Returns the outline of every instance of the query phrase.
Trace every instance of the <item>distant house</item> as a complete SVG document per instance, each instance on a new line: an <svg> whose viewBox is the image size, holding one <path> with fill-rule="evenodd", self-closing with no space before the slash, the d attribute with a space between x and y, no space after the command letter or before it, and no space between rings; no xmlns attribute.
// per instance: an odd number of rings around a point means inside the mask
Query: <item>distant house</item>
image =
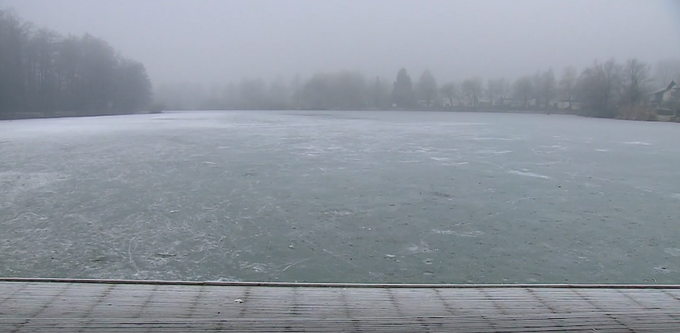
<svg viewBox="0 0 680 333"><path fill-rule="evenodd" d="M559 99L559 100L555 102L557 103L553 102L553 106L557 106L555 107L560 110L569 109L570 106L572 110L576 110L580 109L580 105L573 97L570 99L565 98L563 99Z"/></svg>
<svg viewBox="0 0 680 333"><path fill-rule="evenodd" d="M504 101L503 105L512 108L517 108L524 107L524 101L521 99L510 98L506 98Z"/></svg>
<svg viewBox="0 0 680 333"><path fill-rule="evenodd" d="M527 99L526 102L526 106L524 99L516 98L507 98L503 100L503 105L514 109L520 109L526 107L535 107L536 105L536 99Z"/></svg>
<svg viewBox="0 0 680 333"><path fill-rule="evenodd" d="M494 102L486 98L478 98L477 103L479 107L483 107L488 108L493 106L494 104Z"/></svg>
<svg viewBox="0 0 680 333"><path fill-rule="evenodd" d="M648 95L650 104L654 107L662 107L665 103L670 101L672 97L674 92L678 91L680 88L673 79L664 89L653 92Z"/></svg>
<svg viewBox="0 0 680 333"><path fill-rule="evenodd" d="M446 97L441 99L441 105L446 108L457 107L459 106L460 102L460 100L456 97L450 98Z"/></svg>
<svg viewBox="0 0 680 333"><path fill-rule="evenodd" d="M448 97L444 98L442 98L442 106L447 107L470 107L474 106L474 102L473 99L467 96L462 96L464 97L454 97L450 99ZM479 98L477 101L479 102ZM453 104L450 103L453 102Z"/></svg>
<svg viewBox="0 0 680 333"><path fill-rule="evenodd" d="M441 105L446 108L467 106L464 100L464 99L457 97L450 98L446 97L441 99Z"/></svg>
<svg viewBox="0 0 680 333"><path fill-rule="evenodd" d="M557 101L554 105L558 108L556 109L568 109L570 105L571 103L573 105L570 101L565 99L566 100L561 100Z"/></svg>
<svg viewBox="0 0 680 333"><path fill-rule="evenodd" d="M419 99L417 102L419 106L424 108L435 107L439 105L438 102L438 100L431 100L431 101Z"/></svg>

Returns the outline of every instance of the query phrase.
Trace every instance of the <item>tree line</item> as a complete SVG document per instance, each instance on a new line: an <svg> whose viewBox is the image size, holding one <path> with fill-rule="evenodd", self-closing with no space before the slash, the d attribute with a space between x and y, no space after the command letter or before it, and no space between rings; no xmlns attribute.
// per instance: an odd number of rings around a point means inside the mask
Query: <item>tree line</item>
<svg viewBox="0 0 680 333"><path fill-rule="evenodd" d="M121 56L105 41L87 34L80 36L64 36L44 28L35 28L31 23L23 21L11 11L0 10L0 119L34 117L101 115L141 112L151 101L152 87L143 63Z"/></svg>
<svg viewBox="0 0 680 333"><path fill-rule="evenodd" d="M450 81L439 84L431 70L425 70L414 81L405 67L400 69L394 78L368 77L357 71L320 72L304 79L297 75L291 81L280 77L270 82L257 78L244 78L237 82L208 88L195 84L160 85L155 92L157 104L152 109L326 109L491 110L525 110L570 112L588 116L639 119L653 118L659 109L680 113L680 98L676 89L672 99L650 106L649 92L674 80L680 84L680 59L667 59L656 64L654 76L650 65L637 59L630 59L620 64L613 58L603 62L597 61L580 71L569 65L558 74L549 69L522 76L513 81L500 77L484 80L480 77L472 77L459 81ZM0 11L0 118L118 114L145 111L152 99L152 86L142 63L122 56L103 40L87 34L80 36L63 36L46 29L39 29L17 17L12 11Z"/></svg>
<svg viewBox="0 0 680 333"><path fill-rule="evenodd" d="M680 97L676 97L662 105L649 105L649 94L655 88L680 78L680 60L665 60L656 65L657 73L652 75L652 66L637 59L631 59L621 63L612 58L603 62L597 61L580 71L569 65L558 74L549 69L522 76L513 81L501 77L484 80L479 77L471 77L458 82L450 81L439 85L431 70L426 70L414 81L405 68L399 69L394 80L377 77L368 77L357 71L341 71L317 73L304 80L297 76L289 82L280 77L269 83L261 79L244 78L239 82L221 86L215 85L208 90L199 85L161 85L156 93L158 99L164 102L169 109L296 109L324 110L365 109L445 110L450 109L475 110L527 110L572 113L595 117L643 119L648 118L655 112L653 107L663 107L674 110L680 109Z"/></svg>

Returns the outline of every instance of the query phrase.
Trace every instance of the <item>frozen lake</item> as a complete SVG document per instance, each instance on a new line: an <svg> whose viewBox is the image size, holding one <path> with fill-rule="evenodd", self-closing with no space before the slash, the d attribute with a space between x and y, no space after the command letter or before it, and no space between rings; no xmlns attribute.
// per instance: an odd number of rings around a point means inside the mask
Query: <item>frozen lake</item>
<svg viewBox="0 0 680 333"><path fill-rule="evenodd" d="M265 281L436 283L680 283L680 124L637 122L526 114L389 112L290 112L191 112L92 118L0 121L0 276Z"/></svg>

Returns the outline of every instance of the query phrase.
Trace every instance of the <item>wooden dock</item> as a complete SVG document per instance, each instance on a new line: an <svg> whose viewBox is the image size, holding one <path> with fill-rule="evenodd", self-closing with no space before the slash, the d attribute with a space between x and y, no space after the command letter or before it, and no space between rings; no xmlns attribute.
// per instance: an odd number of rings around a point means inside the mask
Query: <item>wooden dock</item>
<svg viewBox="0 0 680 333"><path fill-rule="evenodd" d="M64 280L44 279L11 279L0 279L0 332L287 332L680 332L680 286L514 285L431 285L275 284L253 283Z"/></svg>

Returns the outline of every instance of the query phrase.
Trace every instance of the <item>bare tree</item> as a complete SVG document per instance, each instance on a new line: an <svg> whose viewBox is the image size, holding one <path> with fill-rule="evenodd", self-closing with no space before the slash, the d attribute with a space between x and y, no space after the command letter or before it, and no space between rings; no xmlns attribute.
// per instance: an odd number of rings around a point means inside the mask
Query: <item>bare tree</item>
<svg viewBox="0 0 680 333"><path fill-rule="evenodd" d="M367 83L363 75L359 72L341 71L333 73L318 73L311 77L304 85L301 92L301 101L304 108L311 109L355 109L367 107L370 94Z"/></svg>
<svg viewBox="0 0 680 333"><path fill-rule="evenodd" d="M440 89L440 93L444 96L449 99L450 104L453 108L454 104L453 98L459 97L459 87L457 83L453 82L449 82L444 84L443 84Z"/></svg>
<svg viewBox="0 0 680 333"><path fill-rule="evenodd" d="M569 67L564 68L562 75L559 82L559 92L561 97L568 102L568 109L571 110L572 108L572 102L574 98L575 93L575 89L578 77L576 69L572 66L567 66Z"/></svg>
<svg viewBox="0 0 680 333"><path fill-rule="evenodd" d="M534 85L532 77L527 75L520 78L514 82L513 87L513 95L517 98L522 99L524 107L528 107L528 100L531 96L534 89Z"/></svg>
<svg viewBox="0 0 680 333"><path fill-rule="evenodd" d="M577 85L577 89L579 98L590 111L590 116L611 118L616 116L616 97L622 83L622 67L612 58L603 63L597 61L590 67L584 69L579 78Z"/></svg>
<svg viewBox="0 0 680 333"><path fill-rule="evenodd" d="M500 105L504 105L504 101L507 96L509 89L509 83L503 78L496 79L489 79L487 83L487 93L491 101L494 102L494 98L500 101Z"/></svg>
<svg viewBox="0 0 680 333"><path fill-rule="evenodd" d="M81 37L72 36L64 37L54 32L44 29L34 29L32 24L23 21L12 11L0 10L0 118L22 116L21 113L40 113L50 116L63 112L73 115L89 115L138 112L145 108L151 100L152 88L144 66L139 62L122 57L105 41L87 34Z"/></svg>
<svg viewBox="0 0 680 333"><path fill-rule="evenodd" d="M476 78L467 79L462 82L461 89L462 94L472 102L472 107L478 107L479 101L479 97L482 92L482 79L478 77L474 77Z"/></svg>
<svg viewBox="0 0 680 333"><path fill-rule="evenodd" d="M237 103L238 93L238 88L236 84L232 82L230 82L223 86L219 95L220 101L222 108L227 109L237 109L238 107Z"/></svg>
<svg viewBox="0 0 680 333"><path fill-rule="evenodd" d="M150 104L152 97L152 85L149 79L144 65L140 62L130 59L121 59L116 69L113 81L113 93L110 104L115 111L123 113L133 111L138 112L144 107Z"/></svg>
<svg viewBox="0 0 680 333"><path fill-rule="evenodd" d="M538 91L546 109L550 108L550 101L555 97L557 92L556 87L556 82L553 70L549 69L548 71L542 73L540 79L540 85L536 87Z"/></svg>
<svg viewBox="0 0 680 333"><path fill-rule="evenodd" d="M379 109L381 105L382 96L381 91L381 85L380 78L381 77L377 76L372 90L371 95L374 107Z"/></svg>
<svg viewBox="0 0 680 333"><path fill-rule="evenodd" d="M292 80L290 85L292 89L292 95L291 97L292 101L291 102L293 109L300 109L301 107L302 89L302 80L299 74L295 74L294 78Z"/></svg>
<svg viewBox="0 0 680 333"><path fill-rule="evenodd" d="M500 101L500 105L503 106L504 104L505 99L507 98L510 91L510 83L504 78L500 78L496 80L497 92Z"/></svg>
<svg viewBox="0 0 680 333"><path fill-rule="evenodd" d="M379 76L377 76L373 85L370 92L370 101L373 107L377 109L387 109L391 108L392 103L390 99L390 84L386 80L382 80Z"/></svg>
<svg viewBox="0 0 680 333"><path fill-rule="evenodd" d="M495 80L491 79L488 79L486 87L487 97L488 95L489 101L491 101L493 104L494 97L496 94L496 90Z"/></svg>
<svg viewBox="0 0 680 333"><path fill-rule="evenodd" d="M431 107L434 102L437 95L437 84L436 80L432 74L429 69L428 69L423 72L418 81L416 85L416 89L419 98L427 103L427 107Z"/></svg>
<svg viewBox="0 0 680 333"><path fill-rule="evenodd" d="M239 85L238 92L239 96L238 99L240 108L247 109L264 109L266 104L267 92L267 84L263 79L259 78L253 79L247 78L243 78Z"/></svg>
<svg viewBox="0 0 680 333"><path fill-rule="evenodd" d="M278 76L269 86L268 92L269 98L268 108L273 109L277 109L279 110L288 108L290 103L291 93L287 83L281 76Z"/></svg>
<svg viewBox="0 0 680 333"><path fill-rule="evenodd" d="M629 59L623 69L623 80L625 80L623 91L623 95L626 102L631 106L635 105L641 102L648 91L648 88L651 81L650 72L650 66L647 64L636 59Z"/></svg>
<svg viewBox="0 0 680 333"><path fill-rule="evenodd" d="M531 78L532 78L532 87L531 91L530 96L535 99L535 107L539 107L541 99L541 93L539 89L541 85L541 73L538 69Z"/></svg>
<svg viewBox="0 0 680 333"><path fill-rule="evenodd" d="M556 83L554 73L552 69L543 72L537 71L532 77L533 90L531 95L536 99L536 107L541 108L548 108L551 100L556 96Z"/></svg>

